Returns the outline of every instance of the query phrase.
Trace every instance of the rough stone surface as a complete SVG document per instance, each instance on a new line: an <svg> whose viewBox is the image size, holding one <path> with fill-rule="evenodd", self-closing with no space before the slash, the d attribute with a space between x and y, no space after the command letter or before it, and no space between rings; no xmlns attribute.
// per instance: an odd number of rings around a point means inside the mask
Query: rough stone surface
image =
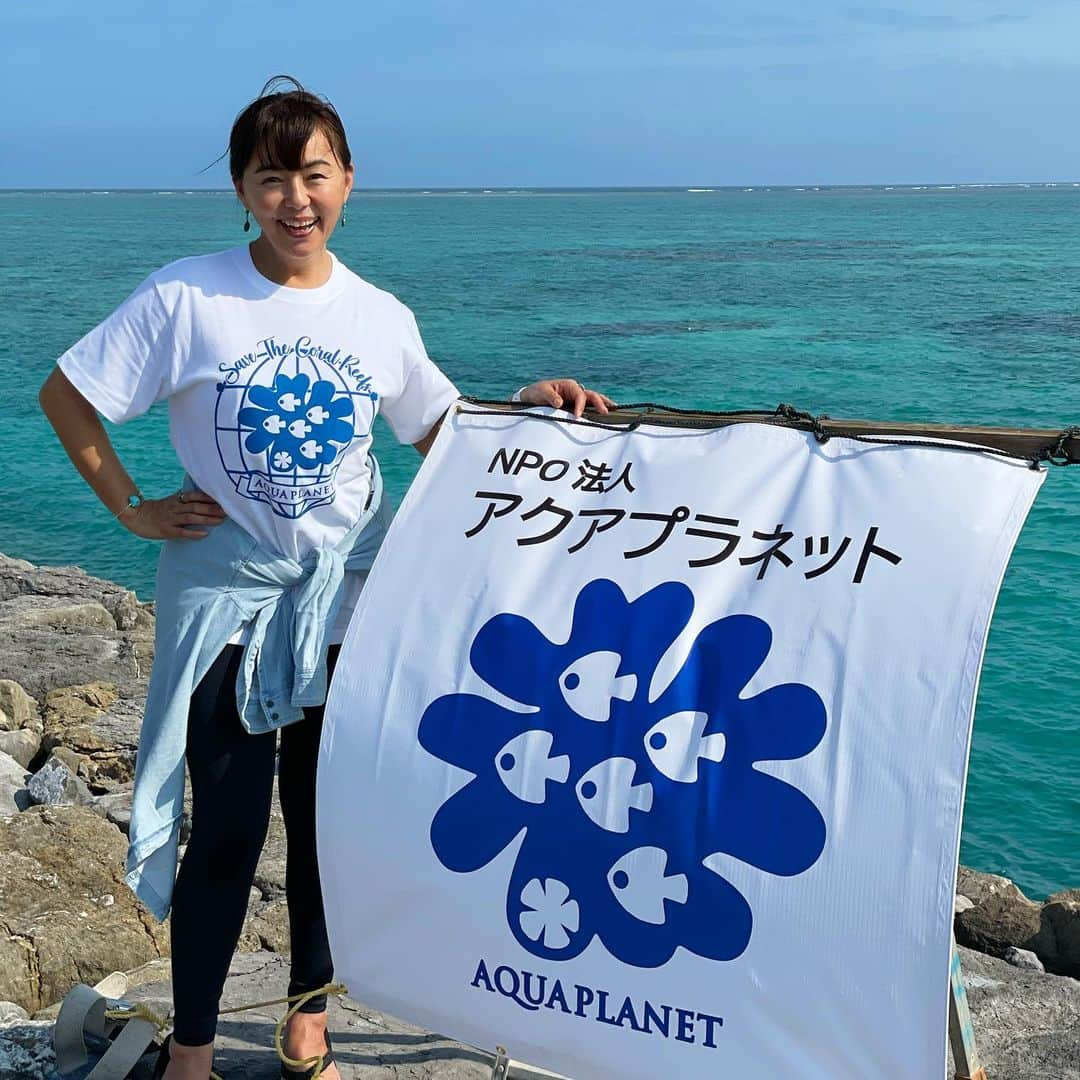
<svg viewBox="0 0 1080 1080"><path fill-rule="evenodd" d="M1002 958L1009 947L1030 950L1041 956L1037 943L1041 926L1041 905L1028 899L1012 881L999 875L983 874L960 867L956 892L972 901L972 907L957 913L954 923L957 943Z"/></svg>
<svg viewBox="0 0 1080 1080"><path fill-rule="evenodd" d="M1027 950L1010 947L1005 951L1004 960L1014 967L1041 972L1045 971L1044 965L1034 953Z"/></svg>
<svg viewBox="0 0 1080 1080"><path fill-rule="evenodd" d="M114 808L107 811L105 815L106 819L116 826L126 836L130 836L130 831L131 813L130 796L128 796L128 800L126 805L121 804Z"/></svg>
<svg viewBox="0 0 1080 1080"><path fill-rule="evenodd" d="M102 682L58 688L46 696L42 748L48 750L61 746L71 749L86 758L85 775L90 787L97 791L113 790L133 779L135 758L145 698L145 686L141 680L132 680L121 692L114 684Z"/></svg>
<svg viewBox="0 0 1080 1080"><path fill-rule="evenodd" d="M29 728L41 732L41 724L37 703L18 682L10 679L0 679L0 730L16 730L22 728Z"/></svg>
<svg viewBox="0 0 1080 1080"><path fill-rule="evenodd" d="M961 964L971 1010L976 1041L982 1063L992 1080L1080 1080L1080 982L1063 977L1015 968L1000 960L961 947Z"/></svg>
<svg viewBox="0 0 1080 1080"><path fill-rule="evenodd" d="M0 1001L0 1023L29 1019L29 1015L25 1009L13 1002Z"/></svg>
<svg viewBox="0 0 1080 1080"><path fill-rule="evenodd" d="M10 1022L0 1021L0 1078L7 1080L50 1080L54 1077L60 1078L55 1069L55 1060L52 1048L52 1024L48 1022L38 1022L26 1020L15 1020Z"/></svg>
<svg viewBox="0 0 1080 1080"><path fill-rule="evenodd" d="M28 779L26 786L32 801L38 805L74 805L87 806L92 803L93 797L85 783L74 773L68 764L58 757L50 756L43 766Z"/></svg>
<svg viewBox="0 0 1080 1080"><path fill-rule="evenodd" d="M56 1002L77 982L93 984L109 972L127 970L168 952L168 932L139 905L121 877L127 842L117 828L84 807L40 806L0 821L0 999L13 1001L31 1011Z"/></svg>
<svg viewBox="0 0 1080 1080"><path fill-rule="evenodd" d="M18 813L31 805L30 796L26 789L27 770L7 754L0 752L0 819Z"/></svg>
<svg viewBox="0 0 1080 1080"><path fill-rule="evenodd" d="M28 769L38 754L41 741L40 733L28 728L22 728L15 730L0 730L0 753L6 754Z"/></svg>
<svg viewBox="0 0 1080 1080"><path fill-rule="evenodd" d="M116 791L94 797L90 807L95 813L109 821L127 835L129 830L132 798L132 784L121 785Z"/></svg>
<svg viewBox="0 0 1080 1080"><path fill-rule="evenodd" d="M41 627L65 631L84 629L97 629L109 631L117 629L114 619L101 604L93 601L81 601L58 597L20 596L4 602L3 616L8 622L24 627Z"/></svg>
<svg viewBox="0 0 1080 1080"><path fill-rule="evenodd" d="M1050 971L1080 979L1080 890L1070 890L1050 896L1042 910L1042 931L1039 942L1041 958Z"/></svg>
<svg viewBox="0 0 1080 1080"><path fill-rule="evenodd" d="M287 907L284 898L264 902L261 897L251 903L244 929L246 951L266 950L277 953L288 953L290 949L289 922Z"/></svg>
<svg viewBox="0 0 1080 1080"><path fill-rule="evenodd" d="M1049 972L1080 978L1080 890L1068 890L1052 895L1044 905L1030 901L1012 881L998 875L986 874L960 867L957 885L958 899L970 899L971 906L957 906L954 927L957 943L1004 959L1009 948L1033 952Z"/></svg>
<svg viewBox="0 0 1080 1080"><path fill-rule="evenodd" d="M0 555L0 638L5 642L0 657L0 679L17 680L32 698L42 699L49 690L67 685L104 680L120 684L147 676L153 652L153 606L136 602L129 590L90 576L74 567L41 567ZM0 702L0 708L7 714L9 709Z"/></svg>
<svg viewBox="0 0 1080 1080"><path fill-rule="evenodd" d="M90 722L98 717L118 700L117 687L113 684L99 681L88 684L62 687L49 692L45 700L45 729L47 733Z"/></svg>

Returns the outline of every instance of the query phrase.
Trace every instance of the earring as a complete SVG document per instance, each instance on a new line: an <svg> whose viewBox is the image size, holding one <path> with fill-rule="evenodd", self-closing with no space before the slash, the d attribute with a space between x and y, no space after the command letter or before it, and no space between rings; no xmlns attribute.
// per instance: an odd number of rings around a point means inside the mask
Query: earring
<svg viewBox="0 0 1080 1080"><path fill-rule="evenodd" d="M243 231L247 232L250 231L251 226L250 221L250 211L247 209L245 209L245 217L243 225Z"/></svg>
<svg viewBox="0 0 1080 1080"><path fill-rule="evenodd" d="M346 219L347 203L344 203L342 209L340 219L340 223L343 228L346 224Z"/></svg>

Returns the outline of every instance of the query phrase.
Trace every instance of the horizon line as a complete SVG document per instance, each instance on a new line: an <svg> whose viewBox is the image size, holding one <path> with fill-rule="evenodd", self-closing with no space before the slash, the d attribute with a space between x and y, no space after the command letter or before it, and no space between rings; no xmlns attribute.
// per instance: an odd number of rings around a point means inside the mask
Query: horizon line
<svg viewBox="0 0 1080 1080"><path fill-rule="evenodd" d="M1080 187L1080 179L1063 179L986 181L960 180L890 181L870 182L736 183L712 183L645 185L611 184L569 185L399 185L356 188L352 194L396 192L421 193L488 192L492 193L539 192L642 191L704 193L723 191L746 192L765 190L810 191L829 189L894 189L1024 187ZM36 186L0 185L0 192L46 193L51 192L205 193L234 194L232 187L168 186L126 186L92 185Z"/></svg>

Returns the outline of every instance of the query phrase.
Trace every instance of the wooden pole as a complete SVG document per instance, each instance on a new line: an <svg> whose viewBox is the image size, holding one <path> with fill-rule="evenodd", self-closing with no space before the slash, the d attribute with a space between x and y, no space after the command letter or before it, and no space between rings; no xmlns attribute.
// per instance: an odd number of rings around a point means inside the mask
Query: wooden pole
<svg viewBox="0 0 1080 1080"><path fill-rule="evenodd" d="M960 960L955 941L953 937L950 972L948 1032L955 1066L954 1080L988 1080L985 1070L980 1064L965 988L962 979Z"/></svg>
<svg viewBox="0 0 1080 1080"><path fill-rule="evenodd" d="M1080 464L1080 426L1061 429L1022 429L986 426L970 426L813 417L785 405L772 412L711 413L702 411L678 410L658 405L639 405L617 408L602 416L589 410L586 419L617 425L634 423L698 429L713 429L740 423L757 423L815 432L827 437L854 436L960 442L982 446L1022 457L1034 458L1044 453L1051 453L1058 464ZM532 408L524 404L466 398L467 402L485 410L510 412Z"/></svg>

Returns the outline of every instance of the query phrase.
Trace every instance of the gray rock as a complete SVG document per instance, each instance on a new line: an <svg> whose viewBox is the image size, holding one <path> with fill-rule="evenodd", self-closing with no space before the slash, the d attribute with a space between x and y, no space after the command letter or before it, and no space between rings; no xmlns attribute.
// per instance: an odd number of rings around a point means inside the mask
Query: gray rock
<svg viewBox="0 0 1080 1080"><path fill-rule="evenodd" d="M25 1009L13 1002L4 1001L0 1001L0 1024L29 1019L29 1015Z"/></svg>
<svg viewBox="0 0 1080 1080"><path fill-rule="evenodd" d="M52 1023L26 1020L16 1020L11 1022L0 1022L0 1077L21 1080L51 1080L58 1075L55 1070L55 1059L52 1047Z"/></svg>
<svg viewBox="0 0 1080 1080"><path fill-rule="evenodd" d="M974 907L974 902L966 896L956 894L954 898L954 914L959 914Z"/></svg>
<svg viewBox="0 0 1080 1080"><path fill-rule="evenodd" d="M152 627L152 618L144 609L148 606L140 604L134 592L130 590L126 590L119 594L113 593L102 596L102 603L113 617L118 629L122 631L130 631L141 625L141 620Z"/></svg>
<svg viewBox="0 0 1080 1080"><path fill-rule="evenodd" d="M289 921L287 903L283 897L265 902L259 895L250 905L242 937L244 951L266 950L277 953L290 953Z"/></svg>
<svg viewBox="0 0 1080 1080"><path fill-rule="evenodd" d="M0 1000L12 1000L31 1012L58 1001L78 982L93 984L112 971L127 971L168 952L168 934L135 899L122 878L127 842L115 827L82 806L37 806L0 822Z"/></svg>
<svg viewBox="0 0 1080 1080"><path fill-rule="evenodd" d="M1050 971L1080 979L1080 891L1075 889L1054 894L1048 898L1042 910L1042 930L1038 943L1040 957Z"/></svg>
<svg viewBox="0 0 1080 1080"><path fill-rule="evenodd" d="M1045 967L1036 955L1031 951L1010 947L1005 951L1004 960L1014 967L1041 972L1045 972Z"/></svg>
<svg viewBox="0 0 1080 1080"><path fill-rule="evenodd" d="M982 1063L993 1080L1080 1080L1080 983L1070 979L1013 967L1002 961L961 947L960 958L971 1011L976 1042ZM951 1066L947 1077L955 1075Z"/></svg>
<svg viewBox="0 0 1080 1080"><path fill-rule="evenodd" d="M153 617L151 605L139 604L128 590L86 575L83 571L69 567L38 567L0 555L0 634L6 645L0 655L0 679L17 680L32 697L43 698L48 691L66 685L104 680L123 685L146 677L153 652ZM10 715L8 707L0 700L0 709ZM15 727L29 726L11 718Z"/></svg>
<svg viewBox="0 0 1080 1080"><path fill-rule="evenodd" d="M32 802L37 805L49 805L58 806L67 805L90 806L93 801L93 796L86 785L63 760L55 756L50 756L43 766L29 778L26 784Z"/></svg>
<svg viewBox="0 0 1080 1080"><path fill-rule="evenodd" d="M127 784L117 791L95 797L90 807L94 812L105 818L127 835L129 831L131 811L132 795L131 785Z"/></svg>
<svg viewBox="0 0 1080 1080"><path fill-rule="evenodd" d="M97 601L80 601L63 597L21 596L3 602L2 617L9 626L32 627L44 627L55 630L69 631L83 629L112 631L117 629L114 617Z"/></svg>
<svg viewBox="0 0 1080 1080"><path fill-rule="evenodd" d="M87 632L62 634L51 628L16 626L4 618L3 606L0 602L0 630L6 645L0 656L0 675L22 673L28 689L43 697L48 690L73 682L89 682L100 677L118 683L138 678L140 668L121 634L117 631Z"/></svg>
<svg viewBox="0 0 1080 1080"><path fill-rule="evenodd" d="M108 611L117 629L125 630L135 626L153 625L153 605L139 602L131 591L117 584L90 576L76 566L36 566L26 561L0 555L0 602L29 596L40 599L57 598L76 604L96 603Z"/></svg>
<svg viewBox="0 0 1080 1080"><path fill-rule="evenodd" d="M1029 950L1041 955L1036 943L1041 927L1041 905L1028 899L1014 883L1002 876L980 873L960 866L956 892L972 901L972 906L957 913L953 924L958 944L1001 958L1009 947Z"/></svg>
<svg viewBox="0 0 1080 1080"><path fill-rule="evenodd" d="M5 753L0 752L0 818L10 816L26 809L31 803L30 796L26 789L27 771L23 766Z"/></svg>
<svg viewBox="0 0 1080 1080"><path fill-rule="evenodd" d="M0 679L0 730L17 730L21 728L29 728L41 732L41 725L37 703L18 682L10 679Z"/></svg>
<svg viewBox="0 0 1080 1080"><path fill-rule="evenodd" d="M41 734L28 728L23 728L16 730L6 730L0 731L0 753L4 753L16 760L21 765L28 768L38 754L41 742Z"/></svg>
<svg viewBox="0 0 1080 1080"><path fill-rule="evenodd" d="M47 750L62 746L75 751L86 759L84 772L89 785L97 791L115 790L132 781L139 731L143 715L145 687L141 681L134 680L122 689L111 683L101 682L57 688L46 696L42 747Z"/></svg>

